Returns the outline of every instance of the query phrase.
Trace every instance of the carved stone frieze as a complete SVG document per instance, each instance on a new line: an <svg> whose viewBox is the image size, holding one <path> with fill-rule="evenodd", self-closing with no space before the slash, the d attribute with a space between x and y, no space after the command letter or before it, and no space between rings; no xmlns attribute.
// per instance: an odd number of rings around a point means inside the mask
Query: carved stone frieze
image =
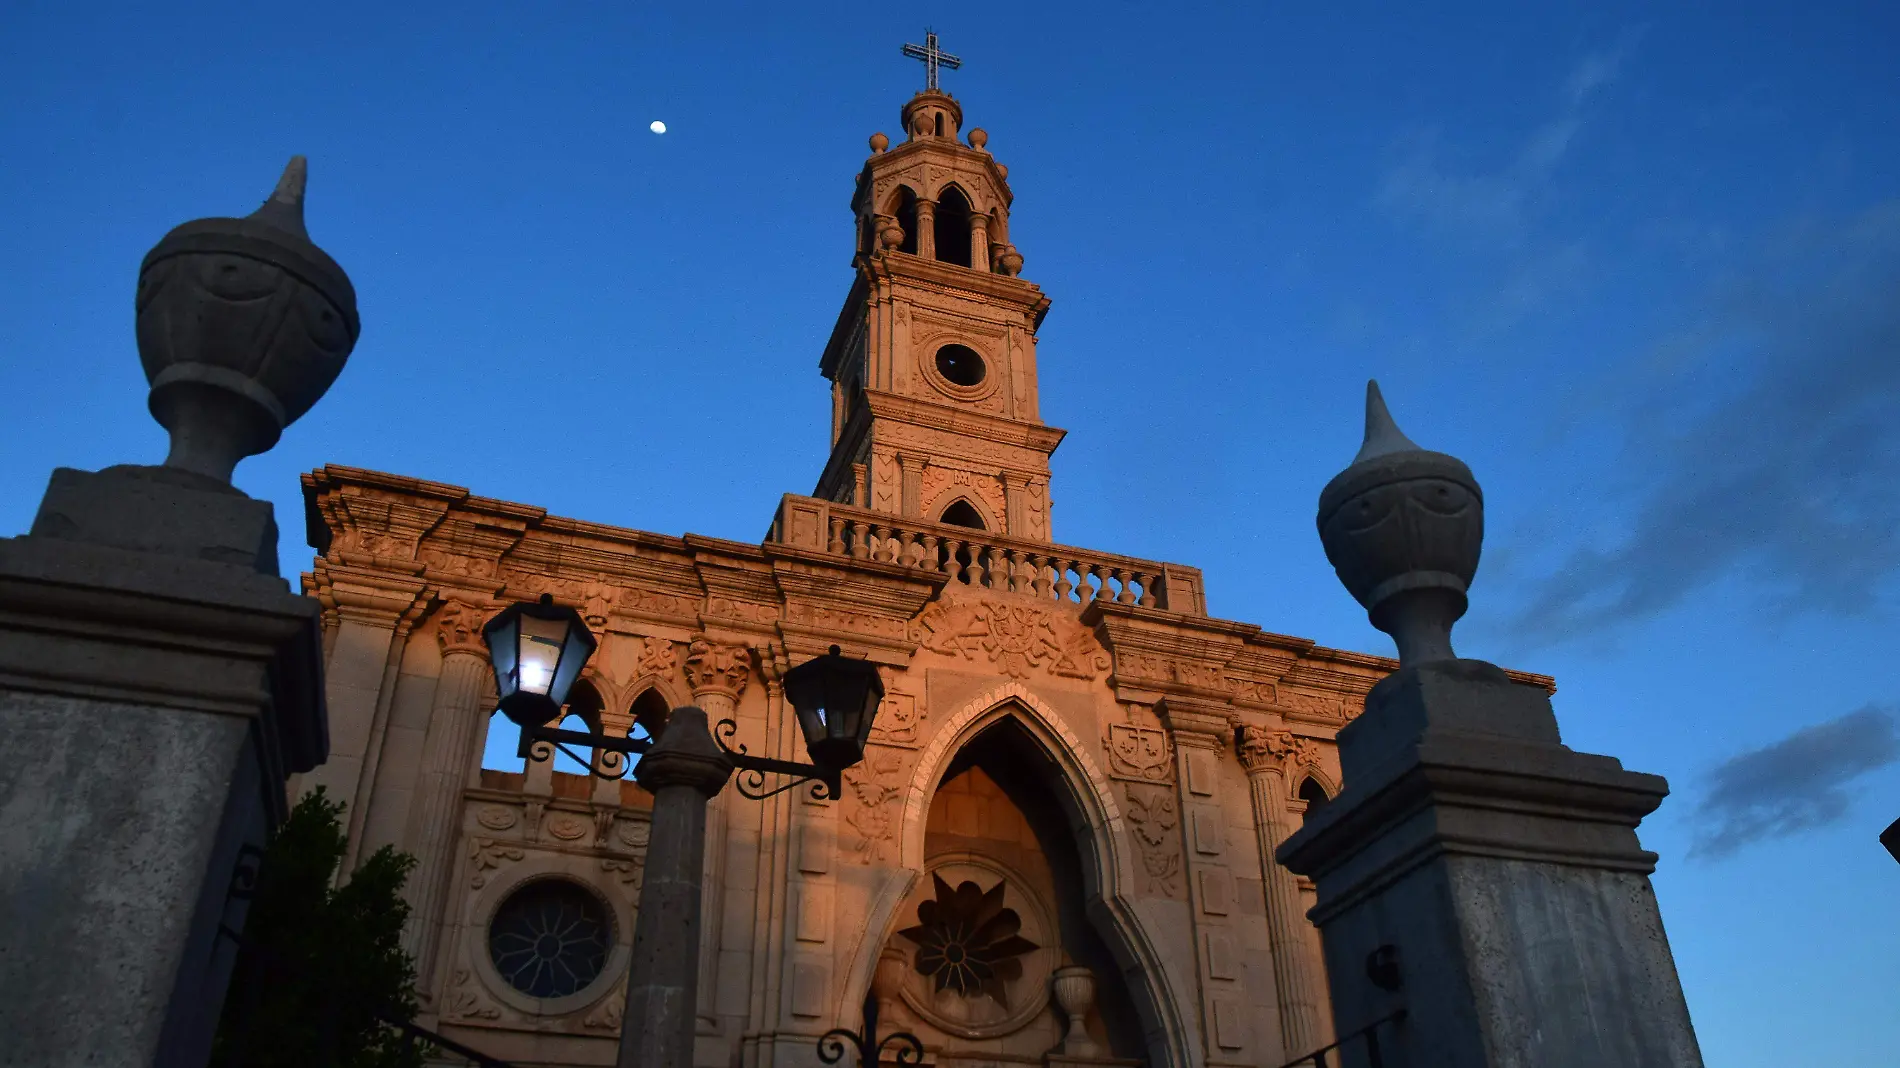
<svg viewBox="0 0 1900 1068"><path fill-rule="evenodd" d="M946 493L960 489L980 499L993 516L1001 517L1007 513L1007 500L999 479L995 476L943 464L932 463L924 468L921 481L920 500L924 505L935 508Z"/></svg>
<svg viewBox="0 0 1900 1068"><path fill-rule="evenodd" d="M808 626L817 629L869 635L894 640L904 640L906 632L906 621L896 618L868 613L850 611L802 601L796 601L787 605L785 614L787 622Z"/></svg>
<svg viewBox="0 0 1900 1068"><path fill-rule="evenodd" d="M690 643L685 665L688 684L695 697L707 693L721 694L736 703L749 683L751 668L751 651L747 646L716 643L704 638L698 638Z"/></svg>
<svg viewBox="0 0 1900 1068"><path fill-rule="evenodd" d="M487 659L488 653L482 638L482 628L493 614L490 610L458 599L444 601L435 614L435 634L439 649L444 657L454 653L468 653Z"/></svg>
<svg viewBox="0 0 1900 1068"><path fill-rule="evenodd" d="M845 778L853 804L845 806L845 820L857 834L854 850L859 861L868 864L881 862L892 847L899 806L893 803L902 794L905 784L902 775L904 761L900 752L879 747L869 750L866 761L847 771Z"/></svg>
<svg viewBox="0 0 1900 1068"><path fill-rule="evenodd" d="M469 844L469 854L471 862L471 887L478 889L485 886L490 874L508 863L522 860L526 852L520 847L480 837L473 837Z"/></svg>
<svg viewBox="0 0 1900 1068"><path fill-rule="evenodd" d="M571 813L560 812L553 815L546 820L545 826L547 833L558 840L570 842L578 840L587 834L589 827L589 820Z"/></svg>
<svg viewBox="0 0 1900 1068"><path fill-rule="evenodd" d="M653 676L669 680L676 678L681 666L675 643L670 640L649 635L642 638L641 648L636 661L636 667L641 676Z"/></svg>
<svg viewBox="0 0 1900 1068"><path fill-rule="evenodd" d="M731 598L718 596L708 598L706 610L708 615L740 620L751 623L768 624L778 620L780 613L778 606L737 600Z"/></svg>
<svg viewBox="0 0 1900 1068"><path fill-rule="evenodd" d="M1178 830L1179 818L1178 803L1171 785L1126 783L1124 787L1127 804L1128 825L1138 844L1145 877L1145 888L1148 893L1171 897L1179 897L1182 889L1182 846Z"/></svg>
<svg viewBox="0 0 1900 1068"><path fill-rule="evenodd" d="M939 601L926 608L910 626L910 638L932 652L960 656L972 661L985 658L1004 673L1022 680L1039 669L1064 678L1091 679L1109 666L1108 656L1085 627L1070 618L1032 602L984 598L972 601Z"/></svg>
<svg viewBox="0 0 1900 1068"><path fill-rule="evenodd" d="M419 558L431 572L462 577L486 579L495 577L499 568L497 560L488 557L467 555L436 547L426 547L420 551Z"/></svg>
<svg viewBox="0 0 1900 1068"><path fill-rule="evenodd" d="M458 968L455 972L452 986L443 1004L444 1017L495 1020L500 1018L501 1010L484 994L469 968Z"/></svg>
<svg viewBox="0 0 1900 1068"><path fill-rule="evenodd" d="M614 599L614 607L634 613L655 616L690 619L698 616L699 598L673 594L636 587L622 587Z"/></svg>
<svg viewBox="0 0 1900 1068"><path fill-rule="evenodd" d="M1308 693L1281 687L1274 702L1278 707L1290 713L1336 721L1347 719L1346 704L1339 695Z"/></svg>
<svg viewBox="0 0 1900 1068"><path fill-rule="evenodd" d="M485 828L496 831L504 831L515 827L519 822L519 814L513 807L504 805L488 805L479 810L476 817L478 823Z"/></svg>

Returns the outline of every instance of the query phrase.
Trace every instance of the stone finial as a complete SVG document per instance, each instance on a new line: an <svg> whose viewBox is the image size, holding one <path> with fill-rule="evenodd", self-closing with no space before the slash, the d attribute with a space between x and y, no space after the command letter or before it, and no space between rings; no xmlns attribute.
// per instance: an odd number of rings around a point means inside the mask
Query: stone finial
<svg viewBox="0 0 1900 1068"><path fill-rule="evenodd" d="M889 137L881 131L872 133L868 143L873 154L882 154L889 148Z"/></svg>
<svg viewBox="0 0 1900 1068"><path fill-rule="evenodd" d="M305 157L292 157L270 198L247 218L200 218L173 229L143 258L136 300L137 339L150 390L147 403L155 419L171 433L171 448L165 464L228 482L237 461L273 447L284 428L308 411L338 376L361 330L353 287L342 268L310 241L304 223Z"/></svg>
<svg viewBox="0 0 1900 1068"><path fill-rule="evenodd" d="M1329 482L1320 495L1317 525L1326 554L1343 584L1367 610L1371 623L1394 638L1402 666L1455 658L1450 639L1451 628L1467 609L1467 591L1478 566L1483 530L1482 490L1466 465L1452 456L1420 448L1400 431L1389 412L1375 380L1367 388L1365 440L1353 463Z"/></svg>
<svg viewBox="0 0 1900 1068"><path fill-rule="evenodd" d="M966 139L971 147L979 151L985 151L988 140L987 131L980 127L970 129Z"/></svg>

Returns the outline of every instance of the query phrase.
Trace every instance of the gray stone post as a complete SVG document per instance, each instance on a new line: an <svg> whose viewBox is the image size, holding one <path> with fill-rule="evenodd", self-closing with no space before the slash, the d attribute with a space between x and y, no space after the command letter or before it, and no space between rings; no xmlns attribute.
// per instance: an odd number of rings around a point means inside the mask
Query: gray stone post
<svg viewBox="0 0 1900 1068"><path fill-rule="evenodd" d="M707 801L725 786L733 767L712 739L704 710L690 706L672 710L657 742L641 758L635 770L637 781L654 795L649 842L632 952L617 1068L692 1068L695 1038Z"/></svg>
<svg viewBox="0 0 1900 1068"><path fill-rule="evenodd" d="M245 219L200 219L172 230L144 259L136 303L139 352L151 386L149 406L173 439L165 466L55 471L29 534L0 541L0 962L0 1055L9 1065L204 1065L237 950L223 929L241 933L265 835L286 815L285 778L320 764L328 753L318 603L294 594L278 573L273 509L228 484L235 463L274 444L282 428L312 406L340 371L358 333L354 299L347 277L305 234L302 219L304 160L296 158L265 207Z"/></svg>
<svg viewBox="0 0 1900 1068"><path fill-rule="evenodd" d="M1345 789L1277 851L1281 863L1316 880L1319 901L1310 914L1322 931L1337 1031L1348 1038L1344 1064L1365 1064L1365 1047L1349 1035L1402 1007L1404 1019L1379 1031L1386 1064L1503 1068L1699 1068L1702 1062L1649 877L1657 857L1639 845L1634 828L1667 794L1662 778L1626 771L1612 758L1577 753L1562 745L1547 694L1484 662L1454 657L1450 627L1463 614L1482 539L1482 497L1467 467L1450 456L1420 450L1393 426L1375 386L1369 387L1367 438L1359 456L1322 494L1319 523L1327 554L1345 585L1398 644L1401 668L1371 690L1364 714L1337 735Z"/></svg>
<svg viewBox="0 0 1900 1068"><path fill-rule="evenodd" d="M424 740L415 811L407 840L417 863L404 887L413 911L403 941L416 962L418 990L432 991L436 947L443 920L443 902L459 843L464 790L468 784L477 740L488 717L482 706L483 684L491 669L480 628L493 613L462 601L449 600L436 612L436 638L444 655Z"/></svg>
<svg viewBox="0 0 1900 1068"><path fill-rule="evenodd" d="M1300 891L1293 874L1274 860L1274 851L1290 835L1285 803L1288 792L1287 760L1297 757L1300 746L1312 744L1287 732L1245 726L1237 748L1241 762L1248 772L1253 815L1263 872L1263 886L1282 1040L1287 1058L1311 1052L1322 1045L1319 1003L1321 985L1307 941L1307 922L1300 907Z"/></svg>

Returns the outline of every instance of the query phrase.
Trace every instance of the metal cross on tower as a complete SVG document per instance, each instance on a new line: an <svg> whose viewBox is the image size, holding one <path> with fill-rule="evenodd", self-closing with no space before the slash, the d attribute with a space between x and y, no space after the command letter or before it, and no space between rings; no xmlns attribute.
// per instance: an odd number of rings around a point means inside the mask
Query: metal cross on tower
<svg viewBox="0 0 1900 1068"><path fill-rule="evenodd" d="M907 43L902 48L902 54L907 57L920 59L925 63L927 74L927 91L937 91L939 87L939 66L955 69L960 68L960 59L940 49L937 42L937 36L933 31L927 29L923 46Z"/></svg>

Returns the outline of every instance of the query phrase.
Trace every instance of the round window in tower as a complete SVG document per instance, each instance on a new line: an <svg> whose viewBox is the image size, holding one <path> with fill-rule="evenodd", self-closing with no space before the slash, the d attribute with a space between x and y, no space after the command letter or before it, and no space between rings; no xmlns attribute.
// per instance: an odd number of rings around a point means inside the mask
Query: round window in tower
<svg viewBox="0 0 1900 1068"><path fill-rule="evenodd" d="M574 883L555 878L531 881L513 893L497 908L489 928L489 948L492 962L502 978L521 993L541 999L565 997L582 990L602 974L613 941L612 922L605 906L594 894Z"/></svg>
<svg viewBox="0 0 1900 1068"><path fill-rule="evenodd" d="M960 387L975 387L983 381L986 373L986 366L981 356L971 348L960 344L950 344L939 349L936 354L936 367L943 378Z"/></svg>

